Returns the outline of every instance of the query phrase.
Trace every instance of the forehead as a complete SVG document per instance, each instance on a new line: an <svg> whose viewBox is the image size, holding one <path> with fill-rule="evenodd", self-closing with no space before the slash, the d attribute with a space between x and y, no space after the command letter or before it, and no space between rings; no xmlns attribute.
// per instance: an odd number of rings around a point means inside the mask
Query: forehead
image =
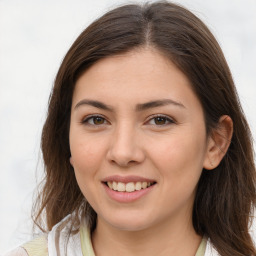
<svg viewBox="0 0 256 256"><path fill-rule="evenodd" d="M172 62L161 54L156 50L151 48L135 50L121 55L108 57L99 61L92 66L83 74L81 76L76 83L73 97L73 101L77 101L83 98L92 98L98 100L104 100L111 99L114 103L115 101L131 103L137 101L141 101L141 102L163 98L170 97L177 101L190 101L199 103L197 98L193 91L189 80Z"/></svg>

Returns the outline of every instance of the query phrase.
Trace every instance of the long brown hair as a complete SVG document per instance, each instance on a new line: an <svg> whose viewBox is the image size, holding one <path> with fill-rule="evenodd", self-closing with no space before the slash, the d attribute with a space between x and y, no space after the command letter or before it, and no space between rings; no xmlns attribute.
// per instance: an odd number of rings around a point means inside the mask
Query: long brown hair
<svg viewBox="0 0 256 256"><path fill-rule="evenodd" d="M48 115L43 128L41 144L45 168L45 178L41 192L35 205L34 220L36 224L42 227L42 219L46 219L46 230L50 230L57 223L68 214L73 213L75 223L79 223L79 215L85 215L92 228L96 226L96 214L86 201L77 184L73 169L69 162L70 155L69 140L69 127L72 96L75 84L79 76L100 59L126 52L148 45L157 49L172 61L189 79L195 92L203 106L206 126L208 134L215 128L221 115L228 115L233 119L234 131L230 146L220 165L212 171L203 170L199 181L193 209L193 223L195 231L210 238L212 243L221 255L225 256L244 255L256 255L256 251L248 231L250 222L256 202L255 181L255 168L253 156L252 137L241 107L230 71L223 54L215 38L202 21L189 11L181 6L167 2L156 2L140 5L126 5L112 10L97 20L84 30L71 47L65 57L58 72L49 102Z"/></svg>

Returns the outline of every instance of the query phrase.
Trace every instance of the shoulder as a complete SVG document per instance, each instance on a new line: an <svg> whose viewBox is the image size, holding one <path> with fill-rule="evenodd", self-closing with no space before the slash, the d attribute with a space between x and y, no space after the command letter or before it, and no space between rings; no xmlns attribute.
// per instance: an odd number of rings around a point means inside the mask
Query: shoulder
<svg viewBox="0 0 256 256"><path fill-rule="evenodd" d="M5 256L28 256L28 255L24 248L20 247L17 248L4 255Z"/></svg>
<svg viewBox="0 0 256 256"><path fill-rule="evenodd" d="M27 243L21 246L26 250L26 251L29 256L47 256L48 254L47 237L48 236L42 235Z"/></svg>
<svg viewBox="0 0 256 256"><path fill-rule="evenodd" d="M72 219L73 215L68 215L68 216L63 219L63 220L56 224L48 234L48 249L49 255L70 255L83 256L81 249L80 230L80 224L75 228L74 228Z"/></svg>
<svg viewBox="0 0 256 256"><path fill-rule="evenodd" d="M212 244L210 239L208 238L206 247L205 254L204 256L220 256L216 249L214 248L213 244ZM250 234L255 245L256 245L256 217L254 217L251 224L249 231L250 231Z"/></svg>
<svg viewBox="0 0 256 256"><path fill-rule="evenodd" d="M60 222L54 226L52 230L48 233L48 249L49 255L56 255L56 251L61 255L72 255L81 256L85 255L90 256L95 256L92 245L91 240L91 233L85 219L81 219L79 223L79 227L73 229L72 222L72 215L69 215Z"/></svg>
<svg viewBox="0 0 256 256"><path fill-rule="evenodd" d="M5 256L48 256L47 240L47 236L46 238L45 234L34 239L15 249L4 255Z"/></svg>
<svg viewBox="0 0 256 256"><path fill-rule="evenodd" d="M214 247L209 238L207 241L207 242L204 256L220 256Z"/></svg>

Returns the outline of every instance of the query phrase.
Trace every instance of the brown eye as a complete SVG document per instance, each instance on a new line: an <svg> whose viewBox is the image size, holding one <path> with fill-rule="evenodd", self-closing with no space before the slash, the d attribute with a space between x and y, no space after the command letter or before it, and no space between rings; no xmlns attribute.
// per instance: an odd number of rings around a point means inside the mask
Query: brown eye
<svg viewBox="0 0 256 256"><path fill-rule="evenodd" d="M107 122L105 118L100 116L91 116L82 121L83 124L96 125L94 126L106 124Z"/></svg>
<svg viewBox="0 0 256 256"><path fill-rule="evenodd" d="M105 120L104 118L100 117L93 117L93 124L98 125L104 124Z"/></svg>
<svg viewBox="0 0 256 256"><path fill-rule="evenodd" d="M163 117L155 117L154 120L155 124L158 125L162 125L166 124L167 120L167 118Z"/></svg>
<svg viewBox="0 0 256 256"><path fill-rule="evenodd" d="M166 116L159 115L159 116L152 117L148 122L148 124L152 125L161 126L167 125L175 123L170 117Z"/></svg>

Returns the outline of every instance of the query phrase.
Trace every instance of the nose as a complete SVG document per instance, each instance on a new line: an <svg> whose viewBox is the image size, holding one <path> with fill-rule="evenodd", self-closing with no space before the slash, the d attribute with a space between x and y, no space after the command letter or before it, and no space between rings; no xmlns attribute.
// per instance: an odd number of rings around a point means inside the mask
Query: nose
<svg viewBox="0 0 256 256"><path fill-rule="evenodd" d="M118 165L122 167L128 167L132 165L141 163L143 162L145 158L145 154L143 150L143 148L139 140L140 139L135 129L124 124L124 125L118 127L113 133L110 144L107 154L108 161L109 161Z"/></svg>

